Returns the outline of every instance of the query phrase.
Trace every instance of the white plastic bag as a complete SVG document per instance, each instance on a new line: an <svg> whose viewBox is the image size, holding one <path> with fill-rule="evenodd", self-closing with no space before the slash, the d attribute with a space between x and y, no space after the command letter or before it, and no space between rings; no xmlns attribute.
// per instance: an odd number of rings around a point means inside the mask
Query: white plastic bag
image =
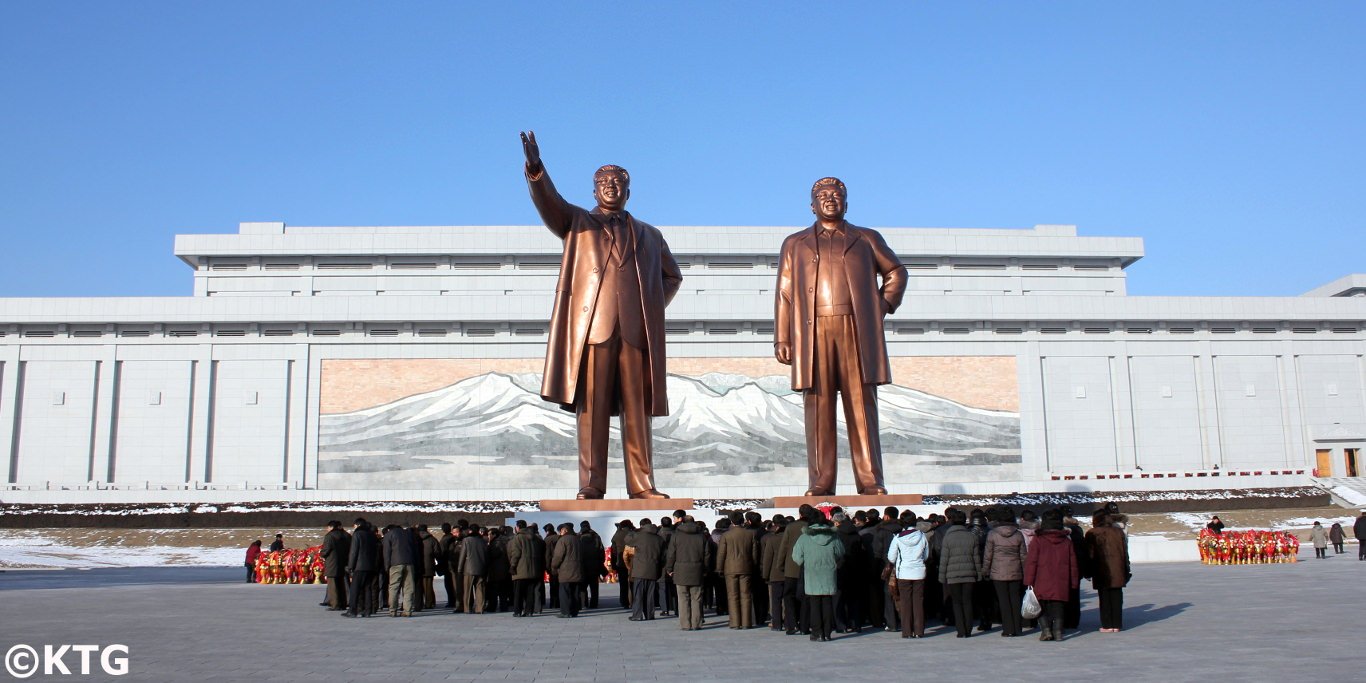
<svg viewBox="0 0 1366 683"><path fill-rule="evenodd" d="M1035 596L1033 589L1030 586L1026 591L1023 598L1021 609L1021 616L1026 619L1034 619L1039 617L1043 611L1040 603Z"/></svg>

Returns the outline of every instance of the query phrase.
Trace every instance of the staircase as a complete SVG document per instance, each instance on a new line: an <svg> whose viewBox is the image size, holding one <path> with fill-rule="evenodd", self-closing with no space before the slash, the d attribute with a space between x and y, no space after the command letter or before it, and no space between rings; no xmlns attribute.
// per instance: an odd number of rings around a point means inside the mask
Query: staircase
<svg viewBox="0 0 1366 683"><path fill-rule="evenodd" d="M1366 477L1330 477L1328 478L1316 478L1315 482L1320 486L1328 490L1332 495L1335 503L1343 507L1362 509L1366 509Z"/></svg>

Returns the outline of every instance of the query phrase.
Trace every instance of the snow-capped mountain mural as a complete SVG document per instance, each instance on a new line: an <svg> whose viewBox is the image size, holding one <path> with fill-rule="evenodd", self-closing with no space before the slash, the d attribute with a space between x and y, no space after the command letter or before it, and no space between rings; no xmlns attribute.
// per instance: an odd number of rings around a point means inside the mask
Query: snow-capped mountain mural
<svg viewBox="0 0 1366 683"><path fill-rule="evenodd" d="M440 388L359 410L321 416L319 439L320 485L329 488L466 488L472 480L484 487L577 488L577 456L575 416L539 398L540 374L485 372ZM785 375L757 377L716 372L694 376L668 376L670 415L653 419L656 478L662 487L781 485L806 485L804 414L800 395L793 392ZM878 388L882 443L888 483L1019 478L1020 424L1018 412L975 408L905 386L889 385ZM842 457L847 458L847 441L842 415L839 422ZM619 462L618 427L614 419L612 459Z"/></svg>

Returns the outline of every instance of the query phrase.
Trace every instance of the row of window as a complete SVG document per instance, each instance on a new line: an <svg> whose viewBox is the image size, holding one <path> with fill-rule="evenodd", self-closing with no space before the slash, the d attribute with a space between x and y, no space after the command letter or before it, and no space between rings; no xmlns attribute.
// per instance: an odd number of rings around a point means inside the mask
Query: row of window
<svg viewBox="0 0 1366 683"><path fill-rule="evenodd" d="M158 331L148 328L119 328L111 332L101 329L76 329L65 331L49 328L22 328L16 335L27 339L63 338L85 339L112 336L123 338L146 338L157 336L188 338L207 336L224 338L309 336L318 337L339 337L345 334L363 334L370 337L397 337L410 335L420 337L444 337L448 336L493 337L502 333L520 337L534 337L547 335L547 327L532 325L503 327L465 324L458 330L445 326L412 327L410 332L403 327L373 326L357 329L319 325L307 327L262 327L252 328L230 327L165 329ZM1123 327L1046 325L1031 327L1023 325L997 324L985 327L952 324L940 326L889 324L886 330L896 335L991 333L1005 335L1025 334L1028 330L1044 335L1125 333L1132 335L1147 335L1158 333L1185 335L1206 332L1217 335L1242 333L1255 335L1288 332L1295 334L1314 334L1326 332L1338 334L1355 334L1363 330L1360 325L1336 323L1324 326L1297 325L1293 326L1255 325L1247 327L1217 326L1202 329L1192 326L1127 326ZM749 333L772 337L773 325L753 325L748 328L736 323L708 325L699 327L673 325L665 328L668 335L702 334L728 336ZM0 337L13 336L14 332L0 330Z"/></svg>

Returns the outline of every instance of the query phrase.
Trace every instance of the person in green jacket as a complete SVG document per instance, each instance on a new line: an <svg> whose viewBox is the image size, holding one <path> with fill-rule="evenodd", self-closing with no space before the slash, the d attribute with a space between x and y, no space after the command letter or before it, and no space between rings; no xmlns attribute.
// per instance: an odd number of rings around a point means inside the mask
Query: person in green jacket
<svg viewBox="0 0 1366 683"><path fill-rule="evenodd" d="M821 516L807 526L795 544L792 553L792 560L803 569L804 589L807 599L807 612L812 641L830 641L834 625L834 614L833 597L837 589L836 572L844 557L843 543L835 535L832 525Z"/></svg>

